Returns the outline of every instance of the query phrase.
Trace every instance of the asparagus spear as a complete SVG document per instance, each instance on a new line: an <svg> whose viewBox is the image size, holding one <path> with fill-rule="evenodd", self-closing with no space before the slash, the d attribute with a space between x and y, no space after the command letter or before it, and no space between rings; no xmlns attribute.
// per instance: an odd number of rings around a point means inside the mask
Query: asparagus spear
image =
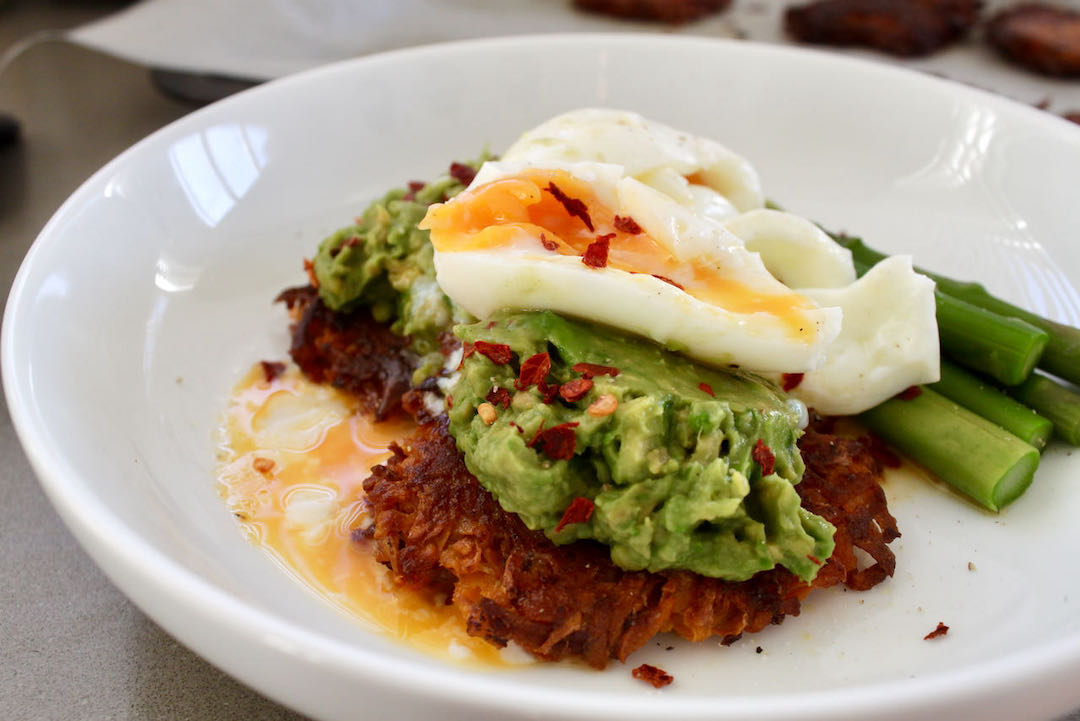
<svg viewBox="0 0 1080 721"><path fill-rule="evenodd" d="M1049 334L1031 324L1019 319L1000 315L953 297L936 288L935 295L940 342L943 351L969 368L984 373L1006 385L1017 385L1029 376L1042 356L1049 340Z"/></svg>
<svg viewBox="0 0 1080 721"><path fill-rule="evenodd" d="M928 387L947 398L1003 428L1041 451L1045 447L1053 432L1054 426L1050 420L948 361L941 360L941 380Z"/></svg>
<svg viewBox="0 0 1080 721"><path fill-rule="evenodd" d="M978 283L963 283L945 278L934 277L939 286L952 297L961 299L995 313L1024 321L1048 333L1049 338L1040 360L1037 365L1052 374L1075 383L1080 383L1080 329L1049 320L992 296Z"/></svg>
<svg viewBox="0 0 1080 721"><path fill-rule="evenodd" d="M991 511L998 511L1017 498L1030 484L1040 459L1037 449L1003 429L928 388L924 388L918 396L907 400L893 398L860 415L860 420L872 431L894 447L927 468L941 479Z"/></svg>
<svg viewBox="0 0 1080 721"><path fill-rule="evenodd" d="M1007 390L1019 400L1052 421L1055 433L1065 441L1074 446L1080 445L1080 394L1042 374L1034 373L1023 383Z"/></svg>
<svg viewBox="0 0 1080 721"><path fill-rule="evenodd" d="M1080 383L1080 329L1046 319L995 297L978 283L957 281L919 269L922 273L936 282L938 290L952 297L1000 315L1022 320L1046 332L1050 336L1037 366L1052 374L1074 383ZM884 259L885 255L865 245L861 239L834 235L834 240L850 250L857 266L871 266Z"/></svg>

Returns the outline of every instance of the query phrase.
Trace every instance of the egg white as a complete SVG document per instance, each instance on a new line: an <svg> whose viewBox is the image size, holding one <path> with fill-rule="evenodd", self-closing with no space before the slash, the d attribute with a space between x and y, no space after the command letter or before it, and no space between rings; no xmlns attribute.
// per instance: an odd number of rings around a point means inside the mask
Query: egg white
<svg viewBox="0 0 1080 721"><path fill-rule="evenodd" d="M596 270L583 265L579 257L545 254L521 250L505 253L482 251L439 253L435 261L440 283L452 297L479 318L486 318L505 308L543 309L612 326L650 339L710 365L743 367L763 371L794 372L819 366L829 341L840 331L841 312L836 308L815 308L805 313L807 342L792 339L790 327L779 318L765 313L737 314L699 300L668 283L645 274L634 274L611 268Z"/></svg>
<svg viewBox="0 0 1080 721"><path fill-rule="evenodd" d="M850 251L835 242L815 224L795 214L769 209L755 209L725 221L725 228L744 242L747 249L759 254L766 268L780 282L791 288L837 288L846 286L854 282L856 275Z"/></svg>
<svg viewBox="0 0 1080 721"><path fill-rule="evenodd" d="M842 288L803 289L803 293L820 303L842 308L843 322L840 334L827 348L825 364L806 375L790 393L824 415L853 415L873 407L913 385L935 382L940 379L940 347L937 330L933 280L914 271L910 256L893 256L880 262L854 283Z"/></svg>
<svg viewBox="0 0 1080 721"><path fill-rule="evenodd" d="M762 295L797 298L805 307L782 316L766 312L740 313L705 302L651 274L585 266L579 257L544 251L539 239L523 231L507 245L483 250L436 251L437 282L454 301L481 319L504 309L546 309L623 329L715 366L736 366L764 373L803 373L803 380L791 393L824 414L853 414L868 409L909 386L937 380L939 357L932 282L914 271L909 259L889 259L857 281L850 255L815 224L795 214L765 208L758 174L750 163L723 146L622 111L587 108L558 116L523 134L498 162L485 163L470 188L523 173L530 168L560 169L587 183L598 201L638 224L676 260L721 269L721 274Z"/></svg>
<svg viewBox="0 0 1080 721"><path fill-rule="evenodd" d="M686 133L631 112L601 108L585 108L559 115L524 133L501 157L505 160L522 160L539 165L593 161L621 165L627 176L637 178L678 199L704 206L712 204L741 212L764 206L764 197L757 172L747 160L716 141ZM696 191L690 189L686 177L697 175L703 182ZM713 193L706 195L701 188L711 189Z"/></svg>
<svg viewBox="0 0 1080 721"><path fill-rule="evenodd" d="M798 372L812 369L823 363L825 346L840 332L841 312L836 308L809 307L796 311L794 319L762 312L739 313L699 300L684 290L646 273L632 273L611 267L596 269L584 265L579 257L543 251L539 238L523 231L505 246L472 251L436 251L434 260L439 285L457 303L479 319L503 309L546 309L616 327L645 337L711 365L747 367L762 371ZM748 251L742 241L718 222L704 219L666 194L626 174L624 167L609 163L546 163L544 167L561 169L588 183L600 202L633 219L673 257L684 262L708 263L756 293L808 302L770 274L758 254ZM472 187L519 174L532 164L520 161L487 162L478 173Z"/></svg>

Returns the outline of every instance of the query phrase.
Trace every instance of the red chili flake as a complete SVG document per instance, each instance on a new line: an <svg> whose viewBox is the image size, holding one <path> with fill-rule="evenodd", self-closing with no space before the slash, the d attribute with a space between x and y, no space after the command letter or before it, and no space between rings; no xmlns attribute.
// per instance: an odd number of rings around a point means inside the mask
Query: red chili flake
<svg viewBox="0 0 1080 721"><path fill-rule="evenodd" d="M804 373L784 373L782 376L782 387L784 391L790 391L799 386L804 377Z"/></svg>
<svg viewBox="0 0 1080 721"><path fill-rule="evenodd" d="M445 398L447 409L452 409L453 407L453 399L451 394L447 394Z"/></svg>
<svg viewBox="0 0 1080 721"><path fill-rule="evenodd" d="M566 525L588 522L594 510L594 503L590 499L583 497L576 497L565 510L563 515L555 529L556 533L560 532Z"/></svg>
<svg viewBox="0 0 1080 721"><path fill-rule="evenodd" d="M556 384L549 386L544 381L540 381L537 385L538 390L542 397L543 402L550 405L559 394L561 386Z"/></svg>
<svg viewBox="0 0 1080 721"><path fill-rule="evenodd" d="M515 422L511 421L507 424L514 428L520 433L524 434L524 429L518 424Z"/></svg>
<svg viewBox="0 0 1080 721"><path fill-rule="evenodd" d="M938 622L936 628L924 637L924 640L931 640L946 635L950 628L942 622Z"/></svg>
<svg viewBox="0 0 1080 721"><path fill-rule="evenodd" d="M314 263L309 259L305 258L303 261L303 268L308 277L310 285L317 290L319 286L317 277L314 270Z"/></svg>
<svg viewBox="0 0 1080 721"><path fill-rule="evenodd" d="M596 269L607 267L610 242L610 235L606 236L600 236L586 247L585 251L582 257L582 262L587 266Z"/></svg>
<svg viewBox="0 0 1080 721"><path fill-rule="evenodd" d="M252 464L253 469L264 475L268 475L273 470L275 463L272 459L261 457L257 457L253 459Z"/></svg>
<svg viewBox="0 0 1080 721"><path fill-rule="evenodd" d="M286 367L284 363L280 362L260 361L265 381L269 383L276 379L280 375L284 372Z"/></svg>
<svg viewBox="0 0 1080 721"><path fill-rule="evenodd" d="M867 443L869 453L885 467L890 468L899 468L902 464L900 457L893 452L885 443L881 438L871 434L860 439Z"/></svg>
<svg viewBox="0 0 1080 721"><path fill-rule="evenodd" d="M670 684L674 681L674 677L665 671L657 667L647 664L643 664L632 670L632 676L636 679L644 681L658 689Z"/></svg>
<svg viewBox="0 0 1080 721"><path fill-rule="evenodd" d="M685 290L684 286L675 281L668 277L656 274L650 274L655 278L662 281L667 283L681 290Z"/></svg>
<svg viewBox="0 0 1080 721"><path fill-rule="evenodd" d="M539 384L543 382L550 370L551 366L550 356L545 352L532 355L521 363L518 380L516 379L514 385L516 389L523 390L533 385Z"/></svg>
<svg viewBox="0 0 1080 721"><path fill-rule="evenodd" d="M619 231L633 235L639 234L644 231L637 222L632 217L615 215L613 222L613 226Z"/></svg>
<svg viewBox="0 0 1080 721"><path fill-rule="evenodd" d="M477 171L471 166L457 162L453 162L450 166L449 173L454 179L467 186L471 184L475 177Z"/></svg>
<svg viewBox="0 0 1080 721"><path fill-rule="evenodd" d="M413 201L415 198L416 193L423 189L426 184L422 181L409 181L407 185L408 191L403 195L402 200Z"/></svg>
<svg viewBox="0 0 1080 721"><path fill-rule="evenodd" d="M573 428L578 426L579 422L567 422L544 430L542 425L528 445L532 447L538 447L540 451L554 460L568 460L573 457L576 446L576 436Z"/></svg>
<svg viewBox="0 0 1080 721"><path fill-rule="evenodd" d="M559 389L559 394L566 402L576 402L585 396L593 387L593 381L589 379L583 378L581 379L575 379L561 385Z"/></svg>
<svg viewBox="0 0 1080 721"><path fill-rule="evenodd" d="M767 476L773 473L775 465L775 456L769 447L759 437L752 451L752 459L760 465L762 469L762 477Z"/></svg>
<svg viewBox="0 0 1080 721"><path fill-rule="evenodd" d="M541 232L539 238L541 243L546 250L551 251L556 251L558 247L557 243L547 238L545 234Z"/></svg>
<svg viewBox="0 0 1080 721"><path fill-rule="evenodd" d="M497 365L504 365L510 362L512 355L512 351L509 345L478 340L474 342L473 347L475 351L488 358Z"/></svg>
<svg viewBox="0 0 1080 721"><path fill-rule="evenodd" d="M552 182L544 189L551 194L564 208L570 216L580 218L590 232L595 231L586 204L579 199L573 198L567 195Z"/></svg>
<svg viewBox="0 0 1080 721"><path fill-rule="evenodd" d="M806 558L816 565L822 565L822 561L820 559L813 555L808 554Z"/></svg>
<svg viewBox="0 0 1080 721"><path fill-rule="evenodd" d="M579 362L572 366L573 371L580 374L586 379L590 379L597 376L604 375L615 377L619 374L619 370L614 367L582 362Z"/></svg>
<svg viewBox="0 0 1080 721"><path fill-rule="evenodd" d="M702 382L698 384L698 388L710 396L715 398L715 393L711 386L708 383Z"/></svg>
<svg viewBox="0 0 1080 721"><path fill-rule="evenodd" d="M922 392L922 387L914 385L907 388L895 396L898 400L908 401L918 397Z"/></svg>
<svg viewBox="0 0 1080 721"><path fill-rule="evenodd" d="M495 406L501 405L505 410L509 407L511 400L511 395L507 389L500 387L494 387L485 395L485 400Z"/></svg>
<svg viewBox="0 0 1080 721"><path fill-rule="evenodd" d="M361 237L354 235L348 238L337 247L331 250L330 253L331 258L335 258L344 250L354 248L364 243Z"/></svg>

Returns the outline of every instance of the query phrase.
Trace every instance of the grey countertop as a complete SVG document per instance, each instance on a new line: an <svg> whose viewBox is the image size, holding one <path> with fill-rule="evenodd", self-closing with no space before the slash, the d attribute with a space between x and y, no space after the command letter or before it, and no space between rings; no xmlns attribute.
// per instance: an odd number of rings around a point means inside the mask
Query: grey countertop
<svg viewBox="0 0 1080 721"><path fill-rule="evenodd" d="M44 496L15 437L7 407L0 394L0 659L0 717L32 721L40 719L297 719L301 717L261 697L188 651L133 606L109 581L75 542ZM39 230L70 193L104 163L142 137L191 111L195 106L170 99L153 87L147 70L63 42L41 42L21 53L0 76L0 113L14 114L22 124L22 142L0 150L0 294L5 297L20 263ZM119 3L64 2L0 2L0 53L35 32L73 26L119 8ZM1068 719L1080 721L1080 710Z"/></svg>

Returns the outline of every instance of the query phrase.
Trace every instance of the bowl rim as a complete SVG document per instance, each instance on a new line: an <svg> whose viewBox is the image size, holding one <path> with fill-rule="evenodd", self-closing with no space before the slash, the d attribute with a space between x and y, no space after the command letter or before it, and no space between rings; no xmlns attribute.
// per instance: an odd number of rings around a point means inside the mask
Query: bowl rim
<svg viewBox="0 0 1080 721"><path fill-rule="evenodd" d="M26 327L32 276L45 249L63 241L57 230L135 157L172 136L203 125L207 120L257 98L283 94L314 79L373 71L381 66L464 53L495 54L509 45L542 48L561 44L579 50L631 45L661 54L673 46L692 46L757 57L764 55L818 63L876 75L885 80L943 87L1060 133L1070 122L990 92L870 59L845 56L814 48L781 46L741 40L641 33L589 33L581 32L498 37L453 41L402 49L336 62L270 81L197 110L153 132L116 156L77 188L43 227L22 261L7 297L0 336L0 366L7 405L17 437L51 502L95 561L106 555L158 591L178 600L204 623L225 624L253 638L271 633L311 652L306 657L403 692L416 691L415 675L423 675L423 693L430 701L466 704L483 697L482 708L510 713L526 708L556 718L617 714L626 719L645 719L661 713L690 718L853 718L882 711L881 701L888 698L891 711L931 711L989 694L996 696L1026 690L1039 677L1056 677L1059 686L1080 667L1080 633L973 665L916 678L770 696L752 695L713 697L694 694L644 696L562 688L556 698L535 683L508 678L489 679L433 660L422 667L406 659L392 658L306 629L271 612L252 607L184 567L145 541L92 492L93 480L67 462L36 407L21 339ZM110 573L110 577L130 598L126 585ZM1080 145L1080 126L1073 139ZM154 608L141 609L154 618ZM259 689L272 697L272 689Z"/></svg>

